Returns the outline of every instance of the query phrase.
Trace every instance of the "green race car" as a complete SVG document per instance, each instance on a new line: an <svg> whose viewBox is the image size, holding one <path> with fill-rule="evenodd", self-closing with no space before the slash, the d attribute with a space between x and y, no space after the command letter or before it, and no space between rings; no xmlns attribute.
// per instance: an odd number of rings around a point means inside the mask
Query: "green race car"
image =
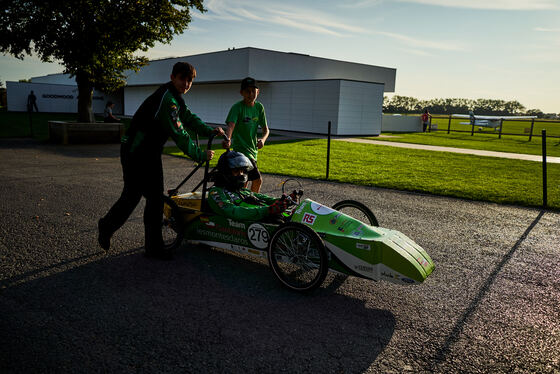
<svg viewBox="0 0 560 374"><path fill-rule="evenodd" d="M292 206L284 213L280 222L239 221L224 217L211 211L205 201L207 197L208 163L206 163L204 179L195 190L202 184L202 191L178 194L176 189L170 191L170 196L165 196L164 215L162 225L166 247L173 249L179 247L184 239L191 243L198 243L268 259L271 269L283 285L295 291L310 291L320 286L329 270L345 274L373 280L384 280L400 284L420 284L433 272L434 264L427 252L412 240L398 231L379 227L375 215L365 206L357 201L349 200L342 201L330 207L309 199L300 199L302 191L295 200L291 200Z"/></svg>

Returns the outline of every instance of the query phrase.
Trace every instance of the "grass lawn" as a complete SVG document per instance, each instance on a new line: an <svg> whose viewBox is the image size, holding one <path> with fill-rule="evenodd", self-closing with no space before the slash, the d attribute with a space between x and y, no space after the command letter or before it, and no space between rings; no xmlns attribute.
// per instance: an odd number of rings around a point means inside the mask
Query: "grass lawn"
<svg viewBox="0 0 560 374"><path fill-rule="evenodd" d="M534 162L440 152L406 149L376 145L337 141L331 143L330 180L348 183L420 192L478 200L539 207L542 203L542 171L540 163ZM321 179L325 178L326 152L326 140L304 140L299 141L270 142L259 153L259 168L266 173L288 175L298 177ZM540 154L540 139L535 137L530 144L525 138L504 136L499 141L496 135L477 134L473 137L468 134L427 133L423 134L398 134L399 138L381 138L387 140L512 152L535 154ZM0 111L0 137L29 137L29 114ZM48 120L75 120L76 114L33 113L32 117L34 138L46 140L48 135ZM560 164L548 164L548 203L551 208L560 209ZM547 142L548 156L560 156L560 139L555 139ZM166 148L166 153L183 154L176 147ZM218 157L224 150L217 150Z"/></svg>
<svg viewBox="0 0 560 374"><path fill-rule="evenodd" d="M540 163L535 162L420 150L405 149L376 145L341 142L332 142L329 180L355 184L419 192L477 200L528 206L542 206L542 168ZM305 140L273 143L269 143L259 153L259 167L264 173L278 174L317 179L325 179L326 157L326 140ZM548 164L548 206L554 209L560 209L560 164ZM179 155L183 154L176 147L166 148L166 153ZM224 151L218 150L217 157Z"/></svg>
<svg viewBox="0 0 560 374"><path fill-rule="evenodd" d="M367 139L375 140L432 145L484 150L538 155L542 155L542 136L534 137L530 143L527 137L504 135L499 140L497 134L481 133L477 133L473 136L468 133L453 133L448 134L443 131L422 133L383 133L383 135L391 135L391 137L371 137ZM551 138L547 137L547 156L560 157L560 138Z"/></svg>

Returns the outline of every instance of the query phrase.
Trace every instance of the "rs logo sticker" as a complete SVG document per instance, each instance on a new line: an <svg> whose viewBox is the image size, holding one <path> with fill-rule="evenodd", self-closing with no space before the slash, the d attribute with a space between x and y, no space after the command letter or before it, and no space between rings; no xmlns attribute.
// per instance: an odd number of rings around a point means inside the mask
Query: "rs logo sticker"
<svg viewBox="0 0 560 374"><path fill-rule="evenodd" d="M316 218L316 215L314 215L309 213L305 213L302 219L302 222L311 225L313 225Z"/></svg>

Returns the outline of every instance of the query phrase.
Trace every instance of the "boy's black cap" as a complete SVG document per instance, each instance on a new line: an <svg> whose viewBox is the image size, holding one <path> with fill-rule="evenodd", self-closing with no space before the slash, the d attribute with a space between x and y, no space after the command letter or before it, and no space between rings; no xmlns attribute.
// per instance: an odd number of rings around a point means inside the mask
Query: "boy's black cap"
<svg viewBox="0 0 560 374"><path fill-rule="evenodd" d="M258 84L256 80L250 77L246 77L248 78L243 79L241 83L241 90L243 90L246 88L253 87L258 88Z"/></svg>

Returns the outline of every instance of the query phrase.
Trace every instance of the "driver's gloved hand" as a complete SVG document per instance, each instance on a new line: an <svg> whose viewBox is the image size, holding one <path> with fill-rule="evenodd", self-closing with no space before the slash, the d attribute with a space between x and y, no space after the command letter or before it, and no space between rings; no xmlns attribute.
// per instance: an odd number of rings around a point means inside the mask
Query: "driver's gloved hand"
<svg viewBox="0 0 560 374"><path fill-rule="evenodd" d="M268 210L269 214L274 215L278 215L285 211L288 207L289 206L289 202L285 195L284 194L282 198L278 199L272 204L268 207Z"/></svg>
<svg viewBox="0 0 560 374"><path fill-rule="evenodd" d="M303 190L293 190L292 193L290 193L289 197L295 202L297 202L298 197L301 197L303 194Z"/></svg>

